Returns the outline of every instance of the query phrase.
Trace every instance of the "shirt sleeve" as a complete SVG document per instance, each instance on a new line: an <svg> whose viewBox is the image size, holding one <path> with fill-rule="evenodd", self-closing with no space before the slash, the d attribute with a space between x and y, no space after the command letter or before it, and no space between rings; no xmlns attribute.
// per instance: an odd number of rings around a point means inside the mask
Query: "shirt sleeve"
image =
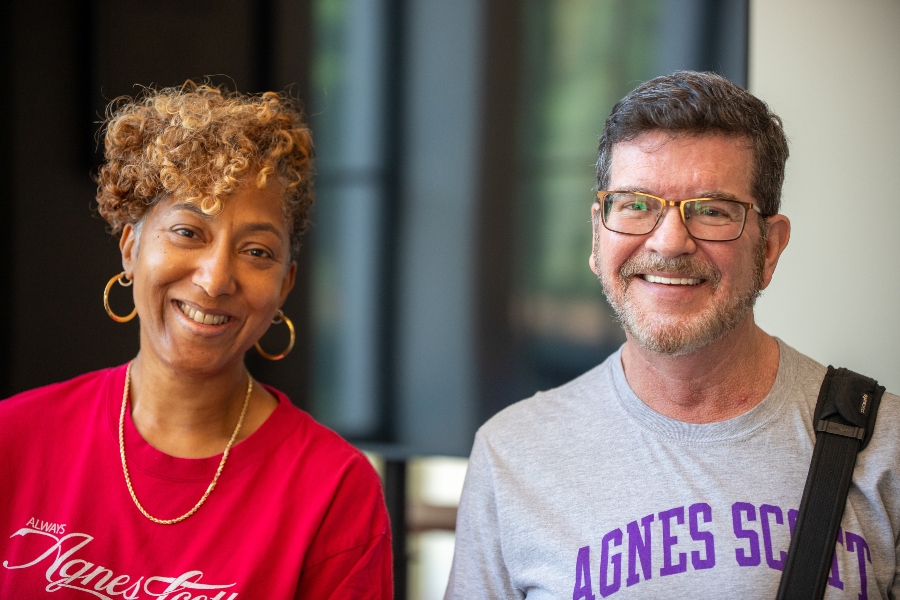
<svg viewBox="0 0 900 600"><path fill-rule="evenodd" d="M303 565L295 598L323 600L350 598L364 600L392 600L393 596L391 540L389 520L386 509L380 480L365 458L359 455L358 460L347 471L334 495L334 499L316 535L313 545L316 549L309 553L309 561Z"/></svg>
<svg viewBox="0 0 900 600"><path fill-rule="evenodd" d="M338 599L353 598L363 600L389 600L393 599L392 578L391 544L389 535L378 535L361 546L349 549L303 571L295 598Z"/></svg>
<svg viewBox="0 0 900 600"><path fill-rule="evenodd" d="M489 447L480 431L476 437L469 463L457 518L455 551L445 600L467 600L475 598L486 600L524 599L524 594L514 586L503 555L500 524L496 501L495 474L491 464Z"/></svg>

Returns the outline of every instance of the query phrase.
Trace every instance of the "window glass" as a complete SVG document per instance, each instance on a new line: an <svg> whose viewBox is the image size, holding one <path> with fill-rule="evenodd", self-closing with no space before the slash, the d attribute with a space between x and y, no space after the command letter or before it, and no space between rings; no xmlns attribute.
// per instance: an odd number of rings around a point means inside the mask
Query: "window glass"
<svg viewBox="0 0 900 600"><path fill-rule="evenodd" d="M522 342L522 386L532 391L557 385L595 365L625 340L603 296L598 281L587 265L591 246L590 208L595 187L594 169L598 136L614 103L638 83L655 75L661 2L647 0L597 2L589 0L564 0L553 2L529 2L526 7L521 96L523 120L520 124L518 243L513 313Z"/></svg>
<svg viewBox="0 0 900 600"><path fill-rule="evenodd" d="M315 242L313 271L314 395L310 405L315 418L354 440L375 437L384 417L379 405L379 338L381 295L379 274L383 252L383 211L385 194L384 127L385 67L384 2L377 0L317 0L314 4L316 43L311 76L313 94L310 121L316 143L317 164L316 201L312 231Z"/></svg>

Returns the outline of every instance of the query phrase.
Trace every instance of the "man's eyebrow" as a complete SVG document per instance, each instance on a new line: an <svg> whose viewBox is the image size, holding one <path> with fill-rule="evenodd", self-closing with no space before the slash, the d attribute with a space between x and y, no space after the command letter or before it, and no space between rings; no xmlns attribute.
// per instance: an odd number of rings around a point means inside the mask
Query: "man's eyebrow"
<svg viewBox="0 0 900 600"><path fill-rule="evenodd" d="M728 200L743 202L746 201L731 193L718 190L703 190L691 198L706 198ZM616 191L643 194L657 197L662 197L644 188L633 186L619 187ZM681 198L680 200L685 200L690 198ZM671 198L665 198L667 201Z"/></svg>
<svg viewBox="0 0 900 600"><path fill-rule="evenodd" d="M632 193L643 194L654 196L657 195L645 188L630 186L626 186L624 187L618 187L615 191Z"/></svg>
<svg viewBox="0 0 900 600"><path fill-rule="evenodd" d="M706 198L728 200L743 202L745 201L733 194L719 190L709 190L701 193L701 194L695 197L700 198Z"/></svg>

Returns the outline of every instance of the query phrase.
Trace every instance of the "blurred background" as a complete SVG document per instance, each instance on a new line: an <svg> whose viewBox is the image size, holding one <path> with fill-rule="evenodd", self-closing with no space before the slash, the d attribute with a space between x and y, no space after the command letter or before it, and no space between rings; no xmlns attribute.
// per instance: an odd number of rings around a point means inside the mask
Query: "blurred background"
<svg viewBox="0 0 900 600"><path fill-rule="evenodd" d="M678 69L716 70L761 97L782 117L792 145L782 211L793 220L792 242L756 311L761 326L817 360L861 371L900 392L900 146L900 36L900 2L893 0L561 0L195 0L44 2L6 2L0 10L2 66L0 175L6 184L0 228L0 353L0 397L130 359L137 350L138 323L114 324L101 309L102 287L121 267L117 243L92 210L95 188L90 176L102 157L96 125L110 99L201 77L244 91L287 90L304 104L317 146L317 204L299 267L298 283L284 310L298 327L298 345L288 358L275 364L247 354L253 375L287 392L294 402L365 450L382 474L394 523L398 598L441 598L452 554L455 513L473 433L490 415L517 400L562 383L605 359L624 339L588 266L594 154L601 127L614 102L643 80ZM131 310L127 291L112 300L120 312ZM263 340L268 348L283 343L276 329Z"/></svg>

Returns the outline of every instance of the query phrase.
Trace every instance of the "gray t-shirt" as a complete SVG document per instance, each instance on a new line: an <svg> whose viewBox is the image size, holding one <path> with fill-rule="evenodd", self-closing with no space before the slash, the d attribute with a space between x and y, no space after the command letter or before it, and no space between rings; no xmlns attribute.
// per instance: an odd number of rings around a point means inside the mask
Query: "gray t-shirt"
<svg viewBox="0 0 900 600"><path fill-rule="evenodd" d="M446 598L455 599L527 598L531 599L666 598L775 598L814 444L812 416L825 368L780 341L779 371L773 389L759 405L732 420L707 424L690 424L664 417L646 406L627 385L618 351L597 367L565 385L513 405L493 417L476 435L458 518L455 556ZM873 440L857 461L825 598L900 598L900 578L896 577L900 528L900 437L900 398L886 393L880 407Z"/></svg>

